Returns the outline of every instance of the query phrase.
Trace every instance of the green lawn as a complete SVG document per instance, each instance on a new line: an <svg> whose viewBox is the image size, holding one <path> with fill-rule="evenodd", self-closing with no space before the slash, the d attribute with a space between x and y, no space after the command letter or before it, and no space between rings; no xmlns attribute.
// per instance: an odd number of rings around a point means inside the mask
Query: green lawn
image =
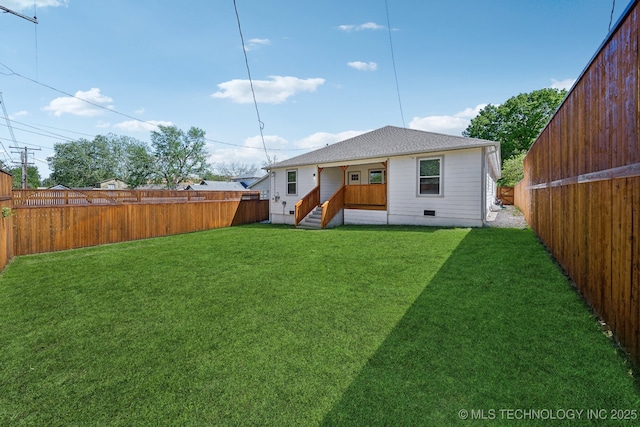
<svg viewBox="0 0 640 427"><path fill-rule="evenodd" d="M213 425L330 426L407 425L529 425L527 421L508 420L525 413L504 410L537 410L540 416L570 417L568 410L583 410L580 420L583 424L603 422L587 418L587 410L605 410L609 423L612 409L640 411L640 389L629 373L630 369L530 230L498 229L447 229L400 227L342 227L325 231L308 231L268 225L254 225L14 259L0 279L0 425ZM539 420L540 425L561 424L567 420ZM468 421L459 417L466 409Z"/></svg>

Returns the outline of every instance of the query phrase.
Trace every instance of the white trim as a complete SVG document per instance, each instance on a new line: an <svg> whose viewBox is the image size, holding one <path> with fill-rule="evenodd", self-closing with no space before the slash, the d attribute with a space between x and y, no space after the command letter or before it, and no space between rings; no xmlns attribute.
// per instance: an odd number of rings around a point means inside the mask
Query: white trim
<svg viewBox="0 0 640 427"><path fill-rule="evenodd" d="M427 198L432 197L444 197L444 154L439 156L420 157L416 158L416 196L421 198L423 197ZM420 182L421 178L420 171L420 163L423 161L427 161L429 160L439 160L439 190L438 194L422 194L420 191Z"/></svg>
<svg viewBox="0 0 640 427"><path fill-rule="evenodd" d="M285 177L286 193L289 196L297 196L298 194L298 190L299 178L298 169L286 169L285 173ZM289 182L288 177L289 179L289 173L294 171L295 175L295 181L293 182ZM291 193L290 191L289 193L289 184L293 184L291 183L295 184L295 192Z"/></svg>

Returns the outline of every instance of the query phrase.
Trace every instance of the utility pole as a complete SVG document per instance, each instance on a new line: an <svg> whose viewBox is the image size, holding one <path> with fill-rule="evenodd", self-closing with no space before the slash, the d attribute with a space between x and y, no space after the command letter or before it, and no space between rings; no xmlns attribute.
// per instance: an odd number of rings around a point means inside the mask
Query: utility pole
<svg viewBox="0 0 640 427"><path fill-rule="evenodd" d="M29 150L33 151L38 150L38 151L42 149L38 148L20 147L15 146L11 146L8 148L13 148L21 151L13 153L20 154L21 158L21 167L22 171L21 184L21 189L27 189L28 166L31 165L33 166L35 164L29 162Z"/></svg>
<svg viewBox="0 0 640 427"><path fill-rule="evenodd" d="M0 5L0 10L6 12L4 13L9 13L29 21L38 24L37 17L34 16L33 18L29 17L18 12L12 10Z"/></svg>

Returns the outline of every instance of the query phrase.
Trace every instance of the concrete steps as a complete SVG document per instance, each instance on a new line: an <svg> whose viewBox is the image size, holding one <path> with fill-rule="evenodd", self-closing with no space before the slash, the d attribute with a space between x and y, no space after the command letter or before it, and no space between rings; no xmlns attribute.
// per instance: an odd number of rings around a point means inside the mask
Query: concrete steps
<svg viewBox="0 0 640 427"><path fill-rule="evenodd" d="M318 230L321 229L321 224L322 208L318 206L307 215L297 226L297 228Z"/></svg>

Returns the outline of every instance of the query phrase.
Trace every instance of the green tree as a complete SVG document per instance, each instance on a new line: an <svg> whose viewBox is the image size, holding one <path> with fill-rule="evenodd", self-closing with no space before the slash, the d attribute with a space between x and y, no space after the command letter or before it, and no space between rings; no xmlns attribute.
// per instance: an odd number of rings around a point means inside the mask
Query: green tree
<svg viewBox="0 0 640 427"><path fill-rule="evenodd" d="M206 161L207 155L205 147L205 131L192 126L186 133L174 126L165 126L159 125L159 131L151 131L151 143L155 159L155 172L157 181L162 181L169 189L175 189L179 183L195 175L202 176L207 170L208 166Z"/></svg>
<svg viewBox="0 0 640 427"><path fill-rule="evenodd" d="M152 163L150 154L146 156L142 155L149 152L148 146L144 143L131 137L110 134L105 136L99 135L92 140L82 139L75 141L54 144L54 155L46 159L52 172L50 177L53 182L71 187L92 187L104 180L112 178L117 178L129 183L129 179L136 183L140 180L141 170L149 168Z"/></svg>
<svg viewBox="0 0 640 427"><path fill-rule="evenodd" d="M38 170L37 166L27 166L27 188L38 188L41 184L41 177ZM22 189L22 168L18 167L11 169L11 173L13 177L13 188L18 189Z"/></svg>
<svg viewBox="0 0 640 427"><path fill-rule="evenodd" d="M523 151L527 151L553 115L566 95L567 91L549 88L545 88L528 93L520 94L510 98L503 104L497 106L489 104L474 118L463 133L464 136L491 140L501 142L501 156L503 161Z"/></svg>
<svg viewBox="0 0 640 427"><path fill-rule="evenodd" d="M524 178L524 171L523 164L525 155L526 157L526 152L522 151L505 160L502 165L502 176L498 183L503 186L515 186L518 182Z"/></svg>
<svg viewBox="0 0 640 427"><path fill-rule="evenodd" d="M216 165L215 169L218 173L221 176L225 179L228 179L244 175L257 173L258 167L254 164L248 164L236 162L228 162L223 162Z"/></svg>

